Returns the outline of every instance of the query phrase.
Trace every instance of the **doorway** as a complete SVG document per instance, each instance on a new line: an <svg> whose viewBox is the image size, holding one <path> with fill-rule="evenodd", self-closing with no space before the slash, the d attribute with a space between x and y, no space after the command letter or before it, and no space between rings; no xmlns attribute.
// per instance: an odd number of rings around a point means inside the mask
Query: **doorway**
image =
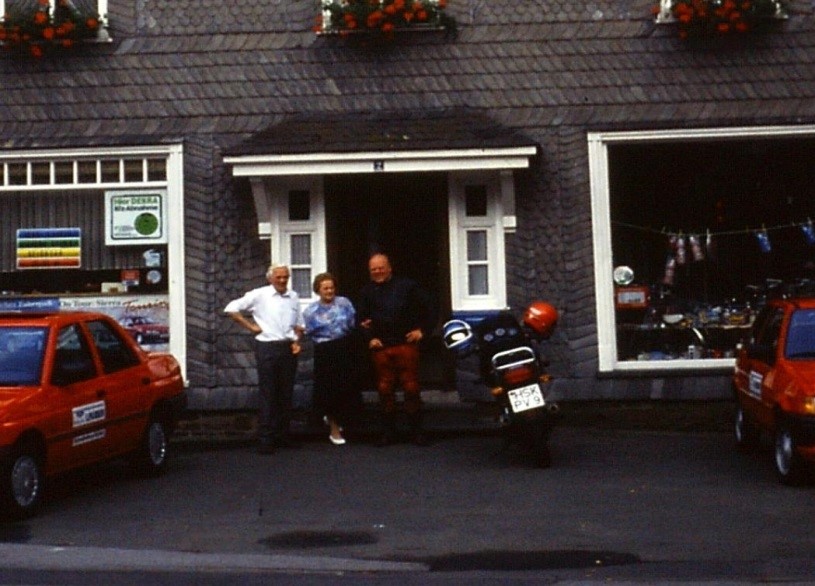
<svg viewBox="0 0 815 586"><path fill-rule="evenodd" d="M451 311L448 224L448 188L446 174L441 173L401 174L370 174L327 176L324 181L328 270L337 276L340 293L355 301L359 290L368 282L367 259L373 252L385 252L391 260L395 273L415 279L430 296L438 316L437 326L432 336L423 343L421 379L424 388L447 389L454 387L454 371L441 341L440 324Z"/></svg>

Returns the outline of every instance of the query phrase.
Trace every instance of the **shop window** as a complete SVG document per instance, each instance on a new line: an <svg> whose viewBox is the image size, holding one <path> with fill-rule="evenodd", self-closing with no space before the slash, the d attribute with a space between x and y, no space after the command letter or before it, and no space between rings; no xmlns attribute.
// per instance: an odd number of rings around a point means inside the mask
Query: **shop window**
<svg viewBox="0 0 815 586"><path fill-rule="evenodd" d="M32 163L31 168L32 173L31 176L31 183L37 185L47 185L51 183L51 165L47 162L39 162L37 163Z"/></svg>
<svg viewBox="0 0 815 586"><path fill-rule="evenodd" d="M140 182L144 180L145 170L145 162L140 159L136 160L124 160L124 182Z"/></svg>
<svg viewBox="0 0 815 586"><path fill-rule="evenodd" d="M78 173L78 182L84 184L97 182L98 163L94 160L90 161L79 161L77 165Z"/></svg>
<svg viewBox="0 0 815 586"><path fill-rule="evenodd" d="M54 165L54 181L58 184L70 184L74 183L74 162L56 162Z"/></svg>
<svg viewBox="0 0 815 586"><path fill-rule="evenodd" d="M162 158L160 159L146 159L147 169L147 180L151 182L162 182L167 180L167 170L166 159Z"/></svg>
<svg viewBox="0 0 815 586"><path fill-rule="evenodd" d="M28 185L28 168L26 164L14 163L9 163L6 167L6 177L8 185Z"/></svg>
<svg viewBox="0 0 815 586"><path fill-rule="evenodd" d="M118 183L120 180L120 160L103 160L101 163L101 181L104 183Z"/></svg>
<svg viewBox="0 0 815 586"><path fill-rule="evenodd" d="M589 137L594 219L594 244L601 370L627 370L731 367L738 346L748 340L754 320L768 297L790 287L815 282L815 232L811 218L815 218L815 202L807 195L815 176L808 154L815 145L815 133L787 136L784 130L757 129L752 137L748 128L735 131L706 131L596 134Z"/></svg>

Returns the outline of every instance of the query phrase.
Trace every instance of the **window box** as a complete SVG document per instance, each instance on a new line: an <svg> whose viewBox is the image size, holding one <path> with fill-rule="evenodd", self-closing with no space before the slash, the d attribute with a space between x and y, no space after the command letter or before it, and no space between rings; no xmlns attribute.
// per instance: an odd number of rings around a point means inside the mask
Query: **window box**
<svg viewBox="0 0 815 586"><path fill-rule="evenodd" d="M50 52L69 49L82 42L107 40L106 23L107 0L38 0L32 3L19 0L0 0L0 9L3 15L0 25L0 42L7 51L41 57Z"/></svg>
<svg viewBox="0 0 815 586"><path fill-rule="evenodd" d="M786 3L782 0L661 0L654 8L657 24L677 24L680 38L720 36L747 32L757 29L774 21L788 18Z"/></svg>
<svg viewBox="0 0 815 586"><path fill-rule="evenodd" d="M380 0L372 2L368 0L322 0L322 13L318 17L314 30L319 35L329 34L345 37L362 33L387 38L391 38L396 32L411 31L444 31L451 32L455 30L455 21L444 12L446 8L446 0Z"/></svg>

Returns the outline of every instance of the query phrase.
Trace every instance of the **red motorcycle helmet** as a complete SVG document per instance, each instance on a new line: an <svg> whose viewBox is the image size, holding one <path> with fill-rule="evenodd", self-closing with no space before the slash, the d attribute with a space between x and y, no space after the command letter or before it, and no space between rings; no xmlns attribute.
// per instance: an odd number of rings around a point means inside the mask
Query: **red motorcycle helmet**
<svg viewBox="0 0 815 586"><path fill-rule="evenodd" d="M552 305L543 301L533 301L526 309L523 316L523 323L539 336L543 338L549 337L553 331L559 317L557 309Z"/></svg>

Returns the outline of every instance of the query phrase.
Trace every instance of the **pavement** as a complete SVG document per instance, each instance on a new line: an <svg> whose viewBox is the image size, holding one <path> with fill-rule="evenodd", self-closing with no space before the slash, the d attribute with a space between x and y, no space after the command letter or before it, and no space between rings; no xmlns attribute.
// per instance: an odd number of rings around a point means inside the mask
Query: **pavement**
<svg viewBox="0 0 815 586"><path fill-rule="evenodd" d="M600 400L596 401L558 401L557 426L629 430L682 432L714 432L729 433L732 428L734 404L728 400L694 401L673 401L659 400L627 401ZM455 434L496 433L500 428L495 403L462 402L455 391L424 391L423 398L425 407L424 426L429 437ZM190 411L182 419L174 437L175 443L218 444L252 441L256 432L256 416L252 411L218 412ZM378 428L378 407L376 394L365 392L353 422L348 424L347 435L364 440L376 433ZM320 417L306 410L296 410L292 422L292 433L303 440L327 434Z"/></svg>

